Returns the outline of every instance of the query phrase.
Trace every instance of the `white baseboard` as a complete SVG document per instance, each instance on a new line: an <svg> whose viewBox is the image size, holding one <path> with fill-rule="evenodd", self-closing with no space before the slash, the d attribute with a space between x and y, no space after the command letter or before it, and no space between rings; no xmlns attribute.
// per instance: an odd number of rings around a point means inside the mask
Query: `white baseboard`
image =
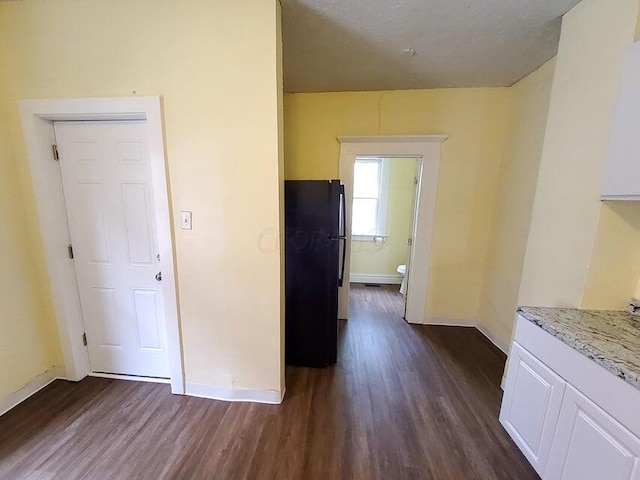
<svg viewBox="0 0 640 480"><path fill-rule="evenodd" d="M381 284L394 284L401 285L403 277L396 275L378 275L356 274L351 274L349 279L351 283Z"/></svg>
<svg viewBox="0 0 640 480"><path fill-rule="evenodd" d="M506 344L495 335L495 333L484 326L479 324L475 326L483 335L505 354L508 354L508 345Z"/></svg>
<svg viewBox="0 0 640 480"><path fill-rule="evenodd" d="M424 325L445 326L470 327L476 327L476 323L475 319L456 318L434 317L425 317L424 321Z"/></svg>
<svg viewBox="0 0 640 480"><path fill-rule="evenodd" d="M210 385L186 382L185 395L203 398L235 402L250 402L272 404L278 404L282 403L284 396L284 391L282 394L278 391L274 390L234 389L223 388Z"/></svg>
<svg viewBox="0 0 640 480"><path fill-rule="evenodd" d="M43 373L16 391L8 395L0 400L0 415L4 414L36 393L40 390L48 385L56 379L66 379L66 375L64 367L54 367Z"/></svg>

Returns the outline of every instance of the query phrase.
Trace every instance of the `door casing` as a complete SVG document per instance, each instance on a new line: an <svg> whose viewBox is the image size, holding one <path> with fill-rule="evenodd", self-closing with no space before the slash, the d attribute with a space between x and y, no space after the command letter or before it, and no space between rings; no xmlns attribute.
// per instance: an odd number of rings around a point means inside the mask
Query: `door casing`
<svg viewBox="0 0 640 480"><path fill-rule="evenodd" d="M351 236L350 221L352 212L354 164L357 157L416 158L421 162L417 196L418 196L410 258L412 267L409 271L406 317L407 322L414 324L426 324L433 323L425 315L429 272L430 256L433 231L440 159L441 144L448 138L443 135L417 135L413 136L372 136L338 137L341 147L339 165L340 180L345 184L345 198L347 209L347 248L345 272L345 279L350 278ZM350 284L346 282L339 290L339 318L348 319Z"/></svg>
<svg viewBox="0 0 640 480"><path fill-rule="evenodd" d="M47 271L64 362L66 378L77 382L91 373L88 352L82 341L84 329L74 264L68 256L67 245L71 243L59 167L52 154L52 146L55 142L53 121L87 120L94 121L125 120L145 120L148 131L149 151L151 167L156 226L163 279L162 285L172 394L184 394L184 373L179 321L173 242L172 236L168 181L166 172L161 110L161 97L118 97L24 100L20 102L21 119L43 245Z"/></svg>

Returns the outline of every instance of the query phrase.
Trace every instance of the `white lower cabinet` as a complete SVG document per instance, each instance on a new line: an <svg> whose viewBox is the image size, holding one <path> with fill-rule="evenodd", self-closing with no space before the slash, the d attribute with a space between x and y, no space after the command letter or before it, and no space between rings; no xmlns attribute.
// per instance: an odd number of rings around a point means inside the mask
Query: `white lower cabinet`
<svg viewBox="0 0 640 480"><path fill-rule="evenodd" d="M558 421L547 472L544 478L550 480L640 480L640 440L612 417L571 386L567 386Z"/></svg>
<svg viewBox="0 0 640 480"><path fill-rule="evenodd" d="M577 351L523 318L519 316L509 359L505 389L500 414L500 421L513 440L543 480L640 480L640 390L605 369Z"/></svg>
<svg viewBox="0 0 640 480"><path fill-rule="evenodd" d="M566 382L515 342L512 347L509 363L509 371L500 416L501 423L541 477L547 466L558 416L560 409Z"/></svg>

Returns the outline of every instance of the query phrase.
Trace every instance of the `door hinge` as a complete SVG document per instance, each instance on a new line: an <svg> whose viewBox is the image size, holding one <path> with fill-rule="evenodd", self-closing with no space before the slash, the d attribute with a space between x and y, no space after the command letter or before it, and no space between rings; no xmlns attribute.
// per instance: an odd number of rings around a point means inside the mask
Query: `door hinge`
<svg viewBox="0 0 640 480"><path fill-rule="evenodd" d="M52 151L53 157L55 161L59 161L59 155L57 145L53 144L55 145L52 145Z"/></svg>
<svg viewBox="0 0 640 480"><path fill-rule="evenodd" d="M418 178L416 177L414 177L414 185L418 185Z"/></svg>
<svg viewBox="0 0 640 480"><path fill-rule="evenodd" d="M83 333L82 337L83 345L86 346L87 346L87 338L86 333Z"/></svg>
<svg viewBox="0 0 640 480"><path fill-rule="evenodd" d="M412 238L408 238L407 242L408 246L412 246Z"/></svg>
<svg viewBox="0 0 640 480"><path fill-rule="evenodd" d="M72 245L70 243L68 246L68 255L70 259L72 259L74 258L74 254Z"/></svg>

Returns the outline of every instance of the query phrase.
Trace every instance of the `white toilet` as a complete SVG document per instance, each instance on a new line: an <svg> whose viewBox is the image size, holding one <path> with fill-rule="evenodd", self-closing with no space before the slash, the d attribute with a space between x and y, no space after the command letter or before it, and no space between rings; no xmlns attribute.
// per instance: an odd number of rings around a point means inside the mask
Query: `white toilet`
<svg viewBox="0 0 640 480"><path fill-rule="evenodd" d="M407 279L406 274L407 266L405 265L400 265L397 267L397 271L403 278L400 289L400 293L403 295L406 295L407 287Z"/></svg>

